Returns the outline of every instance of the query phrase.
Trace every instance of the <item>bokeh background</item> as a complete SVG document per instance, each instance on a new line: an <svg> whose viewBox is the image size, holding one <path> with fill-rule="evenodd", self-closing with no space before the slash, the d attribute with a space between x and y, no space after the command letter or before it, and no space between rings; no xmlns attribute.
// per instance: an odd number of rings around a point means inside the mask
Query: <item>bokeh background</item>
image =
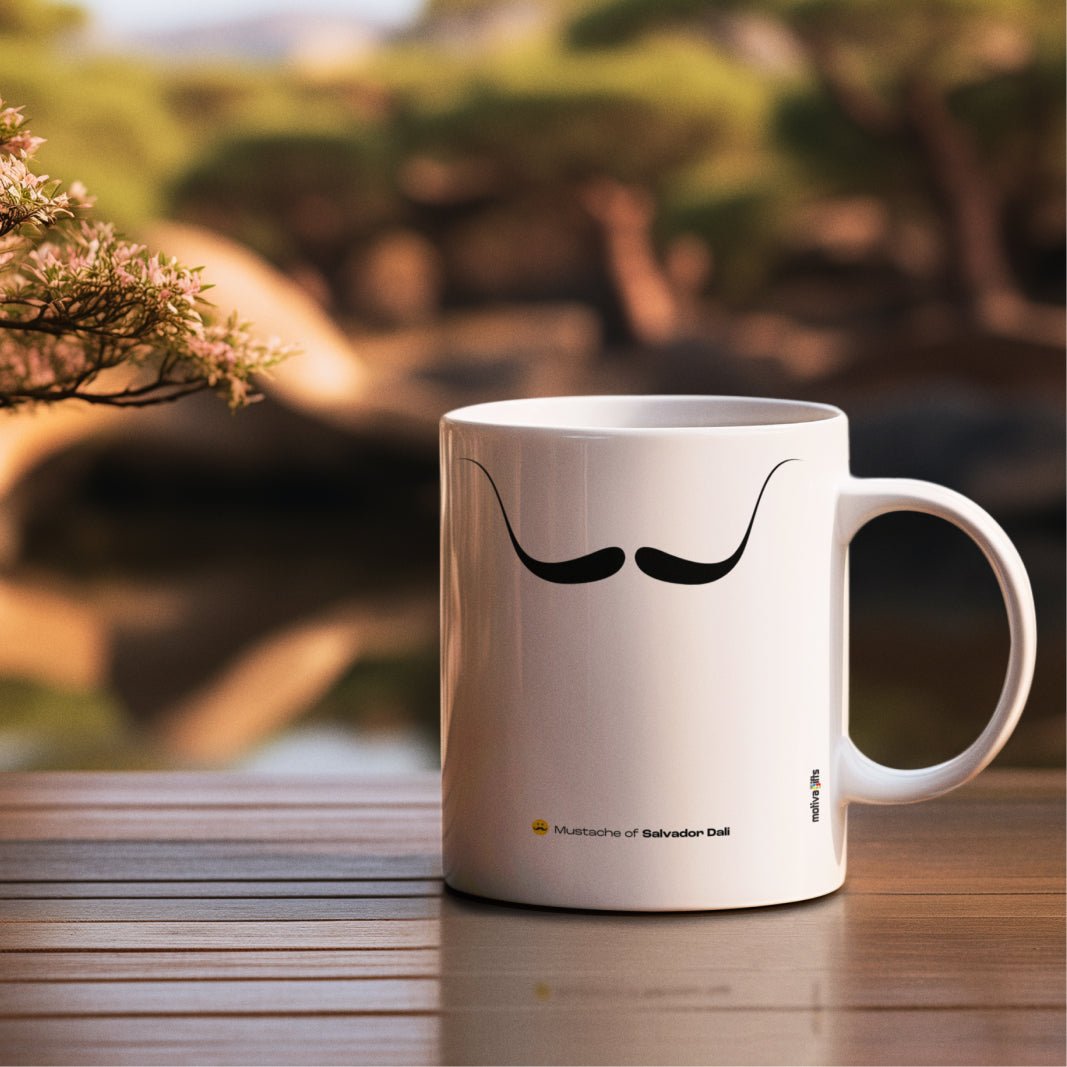
<svg viewBox="0 0 1067 1067"><path fill-rule="evenodd" d="M811 398L842 405L851 417L854 473L929 478L972 496L1002 523L1023 554L1036 591L1041 644L1033 697L1002 764L1056 766L1064 761L1064 10L1061 0L435 0L423 4L315 5L78 4L5 0L0 3L0 94L45 138L39 169L86 185L125 233L204 268L216 304L305 349L264 384L266 400L236 417L210 396L139 412L62 407L0 418L0 767L237 767L350 772L437 765L437 418L455 405L505 397L570 392L702 392ZM853 543L853 734L870 756L908 766L948 757L978 735L1001 689L1007 646L1006 625L994 577L965 535L929 517L897 514L869 526Z"/></svg>

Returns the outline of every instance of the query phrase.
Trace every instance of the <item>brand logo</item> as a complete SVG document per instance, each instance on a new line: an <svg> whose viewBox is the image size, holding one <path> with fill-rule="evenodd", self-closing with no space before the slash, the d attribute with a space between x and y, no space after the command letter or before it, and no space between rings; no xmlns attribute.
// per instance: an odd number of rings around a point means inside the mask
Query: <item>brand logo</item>
<svg viewBox="0 0 1067 1067"><path fill-rule="evenodd" d="M543 836L547 834L549 829L548 823L545 820L539 819L532 822L532 831L539 836Z"/></svg>
<svg viewBox="0 0 1067 1067"><path fill-rule="evenodd" d="M621 547L606 547L580 557L556 562L538 560L523 549L509 519L500 493L489 471L478 461L465 457L463 461L473 463L485 474L496 497L511 544L520 561L528 571L545 581L561 584L593 583L611 577L623 567L627 555ZM760 503L769 482L779 468L797 459L784 459L774 466L765 479L758 493L747 527L737 548L729 557L717 562L697 562L681 558L652 547L638 547L634 558L639 569L651 578L672 584L702 585L717 581L731 572L741 559L750 537Z"/></svg>
<svg viewBox="0 0 1067 1067"><path fill-rule="evenodd" d="M809 782L809 787L811 798L809 803L809 807L811 814L811 821L818 824L820 817L820 799L822 788L820 770L817 768L812 770Z"/></svg>

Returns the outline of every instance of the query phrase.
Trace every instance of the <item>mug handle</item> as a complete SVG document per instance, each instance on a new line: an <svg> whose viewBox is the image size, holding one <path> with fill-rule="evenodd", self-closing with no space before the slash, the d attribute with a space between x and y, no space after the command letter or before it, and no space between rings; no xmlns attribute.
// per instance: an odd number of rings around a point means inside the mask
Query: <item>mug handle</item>
<svg viewBox="0 0 1067 1067"><path fill-rule="evenodd" d="M1022 712L1032 680L1036 651L1036 618L1030 583L1019 553L995 520L967 497L939 485L918 480L882 478L864 479L850 477L838 494L837 531L843 545L849 543L861 527L874 518L893 511L915 511L944 518L966 532L980 548L996 574L1007 611L1011 641L1007 671L998 704L984 731L965 751L943 763L913 770L885 767L864 755L847 734L841 738L836 764L839 800L881 804L918 802L944 793L968 781L990 763L1010 736Z"/></svg>

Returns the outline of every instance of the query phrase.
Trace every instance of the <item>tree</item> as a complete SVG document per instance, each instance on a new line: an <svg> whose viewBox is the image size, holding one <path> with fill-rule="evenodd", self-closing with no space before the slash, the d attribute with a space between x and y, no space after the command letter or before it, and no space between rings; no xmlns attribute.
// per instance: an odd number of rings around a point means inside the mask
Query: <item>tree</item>
<svg viewBox="0 0 1067 1067"><path fill-rule="evenodd" d="M823 179L841 189L857 178L906 209L920 202L939 221L953 299L977 328L1056 345L1062 338L1062 316L1029 300L1012 264L1005 233L1006 203L1013 197L1035 199L1062 195L1062 5L1048 0L898 0L891 4L849 0L611 0L582 13L569 26L571 44L586 49L615 48L647 34L681 29L719 48L743 20L765 20L789 34L806 63L811 79L782 96L778 131L787 152L822 164ZM1026 158L1033 169L1026 175L1006 173L1001 158ZM1042 157L1041 140L1060 147Z"/></svg>
<svg viewBox="0 0 1067 1067"><path fill-rule="evenodd" d="M307 265L327 276L335 273L351 246L402 218L401 197L390 181L394 166L387 137L375 129L365 132L258 134L234 137L204 157L174 185L172 196L175 213L235 238L285 269Z"/></svg>
<svg viewBox="0 0 1067 1067"><path fill-rule="evenodd" d="M633 337L653 345L674 339L682 327L680 310L656 246L657 204L679 173L718 150L746 141L761 112L766 94L755 75L725 57L713 64L684 42L608 56L579 55L554 45L538 45L521 54L507 53L472 66L465 84L444 100L412 94L401 114L402 138L411 157L482 175L477 194L486 201L555 203L557 215L577 207L599 232L607 271Z"/></svg>
<svg viewBox="0 0 1067 1067"><path fill-rule="evenodd" d="M64 193L59 182L33 172L28 165L43 140L31 134L19 107L4 107L0 100L0 408L72 399L117 406L145 406L213 388L235 409L254 399L253 378L291 353L278 343L257 341L235 313L223 322L210 322L200 271L120 237L112 226L87 219L90 199L78 183Z"/></svg>
<svg viewBox="0 0 1067 1067"><path fill-rule="evenodd" d="M38 0L7 0L0 9L0 34L11 34L30 37L40 36L51 37L82 26L86 20L86 13L77 4L45 2Z"/></svg>

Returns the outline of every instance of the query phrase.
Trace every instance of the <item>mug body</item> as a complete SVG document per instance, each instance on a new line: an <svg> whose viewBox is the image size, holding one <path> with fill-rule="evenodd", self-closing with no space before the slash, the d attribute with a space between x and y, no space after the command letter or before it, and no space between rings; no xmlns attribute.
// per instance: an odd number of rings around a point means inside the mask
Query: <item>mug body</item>
<svg viewBox="0 0 1067 1067"><path fill-rule="evenodd" d="M616 910L699 910L775 904L823 895L841 886L845 870L845 805L833 802L833 754L846 729L846 543L835 530L838 488L848 475L847 420L836 407L783 401L684 396L564 398L503 402L459 410L441 422L442 735L444 872L447 883L461 891L525 904Z"/></svg>

